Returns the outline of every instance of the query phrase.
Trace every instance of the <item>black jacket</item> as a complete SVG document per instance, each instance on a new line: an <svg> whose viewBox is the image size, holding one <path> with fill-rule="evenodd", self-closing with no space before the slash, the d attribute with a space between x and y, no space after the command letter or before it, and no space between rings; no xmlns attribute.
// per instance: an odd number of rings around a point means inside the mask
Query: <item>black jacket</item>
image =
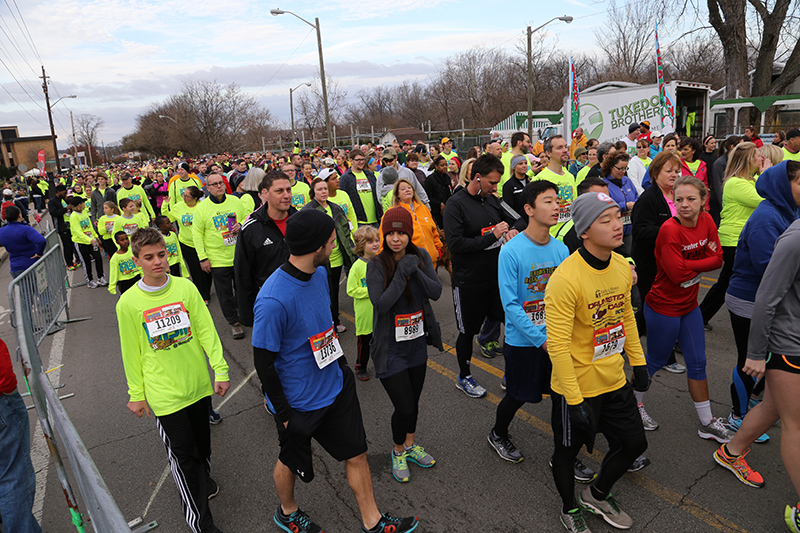
<svg viewBox="0 0 800 533"><path fill-rule="evenodd" d="M281 231L262 206L251 214L249 218L241 228L237 242L234 261L234 273L239 316L242 324L252 326L254 317L253 309L256 297L262 285L275 270L289 259L289 250ZM290 206L289 217L298 211Z"/></svg>
<svg viewBox="0 0 800 533"><path fill-rule="evenodd" d="M525 200L523 192L526 186L530 182L527 178L524 180L520 180L514 176L511 176L506 182L503 187L502 194L503 200L523 218L527 220L528 217L524 210Z"/></svg>
<svg viewBox="0 0 800 533"><path fill-rule="evenodd" d="M365 211L360 196L357 191L356 178L352 169L348 169L340 179L340 189L348 194L353 204L356 215L358 221L366 221L366 216ZM373 172L365 168L363 172L370 184L376 212L377 220L379 223L383 214L382 204L378 196L377 185L377 181Z"/></svg>
<svg viewBox="0 0 800 533"><path fill-rule="evenodd" d="M437 170L427 177L423 186L428 196L431 213L436 223L437 227L444 228L443 215L441 205L446 204L452 194L452 182L450 176Z"/></svg>
<svg viewBox="0 0 800 533"><path fill-rule="evenodd" d="M48 211L59 234L60 233L69 233L69 228L62 217L67 213L67 208L62 205L62 199L54 195L48 202Z"/></svg>
<svg viewBox="0 0 800 533"><path fill-rule="evenodd" d="M446 241L451 254L453 272L452 279L453 286L487 287L497 287L498 279L498 259L501 245L489 228L505 220L514 230L523 231L527 224L527 218L520 218L515 221L501 206L500 201L495 195L483 199L480 194L472 196L465 187L453 195L446 204L444 214L444 228Z"/></svg>
<svg viewBox="0 0 800 533"><path fill-rule="evenodd" d="M643 192L635 204L632 213L632 232L633 238L631 255L636 264L637 272L655 276L657 269L654 253L656 241L660 228L672 215L666 200L660 188L655 184Z"/></svg>

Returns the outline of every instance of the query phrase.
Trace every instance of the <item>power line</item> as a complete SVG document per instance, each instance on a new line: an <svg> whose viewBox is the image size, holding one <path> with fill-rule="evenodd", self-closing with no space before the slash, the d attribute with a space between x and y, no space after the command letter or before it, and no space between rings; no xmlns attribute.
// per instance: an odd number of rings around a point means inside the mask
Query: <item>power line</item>
<svg viewBox="0 0 800 533"><path fill-rule="evenodd" d="M13 47L18 53L28 68L32 71L35 76L38 76L37 72L33 68L28 62L25 56L17 45L16 40L11 38L11 37L5 30L6 23L4 18L0 14L0 22L3 22L0 25L0 30L6 37Z"/></svg>
<svg viewBox="0 0 800 533"><path fill-rule="evenodd" d="M28 91L19 81L5 62L1 57L0 61L12 77L14 80L30 99L38 106L43 110L45 109L41 105Z"/></svg>
<svg viewBox="0 0 800 533"><path fill-rule="evenodd" d="M305 37L298 45L295 49L279 68L273 74L253 95L255 98L271 80L275 78L275 77L295 54L299 48L307 39L313 30L312 28Z"/></svg>
<svg viewBox="0 0 800 533"><path fill-rule="evenodd" d="M23 27L18 20L7 0L4 1L15 22L19 28L29 46L39 60L41 62L42 62L38 52L33 41L32 36L30 36L30 32L25 33L25 31L23 31ZM17 6L17 8L24 25L24 19L22 19L22 15ZM16 7L16 2L17 1L13 0L15 5ZM25 30L27 30L27 26L25 24Z"/></svg>
<svg viewBox="0 0 800 533"><path fill-rule="evenodd" d="M11 63L15 68L19 76L26 84L29 89L32 89L33 92L38 92L38 88L30 82L30 80L26 79L24 73L20 67L16 62L11 55L4 46L0 42L0 50L6 57L9 63Z"/></svg>
<svg viewBox="0 0 800 533"><path fill-rule="evenodd" d="M33 44L34 51L38 59L39 59L42 64L43 62L31 34L15 0L13 0L14 4L18 12L23 23L25 29L31 39L31 43Z"/></svg>
<svg viewBox="0 0 800 533"><path fill-rule="evenodd" d="M35 121L41 125L45 127L47 127L47 126L30 113L27 109L24 108L8 90L3 84L0 84L8 95L12 98L13 101Z"/></svg>

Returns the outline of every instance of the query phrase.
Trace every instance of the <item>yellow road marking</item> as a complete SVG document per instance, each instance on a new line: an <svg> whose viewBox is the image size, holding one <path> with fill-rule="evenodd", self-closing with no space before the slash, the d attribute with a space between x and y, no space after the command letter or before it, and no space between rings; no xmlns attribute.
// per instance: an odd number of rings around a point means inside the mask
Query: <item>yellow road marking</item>
<svg viewBox="0 0 800 533"><path fill-rule="evenodd" d="M639 486L672 505L676 506L717 530L725 532L747 533L747 531L729 520L707 509L648 477L640 473L629 473L628 477ZM519 408L515 416L550 436L554 436L550 423L543 420ZM451 370L429 358L426 366L454 382L458 377L457 373ZM471 364L500 378L504 375L503 371L473 357L471 360ZM598 464L602 462L603 454L596 450L590 456L582 450L581 454L589 457ZM487 391L486 399L496 406L501 401L500 397ZM340 311L341 315L350 322L354 324L355 320L353 316ZM455 355L455 349L451 346L444 343L445 351Z"/></svg>

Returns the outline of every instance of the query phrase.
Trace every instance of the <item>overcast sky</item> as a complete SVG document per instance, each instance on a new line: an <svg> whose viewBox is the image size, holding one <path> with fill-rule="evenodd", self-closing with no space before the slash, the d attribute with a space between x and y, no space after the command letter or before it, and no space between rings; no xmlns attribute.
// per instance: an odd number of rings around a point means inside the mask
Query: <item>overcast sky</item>
<svg viewBox="0 0 800 533"><path fill-rule="evenodd" d="M586 50L594 44L594 29L602 26L606 16L607 2L569 0L522 3L440 0L413 1L409 0L329 0L325 2L261 0L58 0L5 0L0 6L0 125L18 125L22 136L50 134L40 81L42 63L51 79L51 101L74 93L78 99L66 99L56 105L54 116L60 149L71 145L69 112L97 114L106 121L99 138L111 144L133 130L136 116L148 106L179 90L184 78L235 82L269 108L276 120L289 123L288 89L315 76L318 60L315 31L292 15L271 16L269 10L277 7L292 11L311 21L319 16L328 76L336 78L352 98L359 89L431 76L443 58L477 45L498 46L510 51L523 39L526 25L536 26L556 16L574 15L574 23L552 22L545 30L547 39L567 50ZM24 29L26 24L33 44Z"/></svg>

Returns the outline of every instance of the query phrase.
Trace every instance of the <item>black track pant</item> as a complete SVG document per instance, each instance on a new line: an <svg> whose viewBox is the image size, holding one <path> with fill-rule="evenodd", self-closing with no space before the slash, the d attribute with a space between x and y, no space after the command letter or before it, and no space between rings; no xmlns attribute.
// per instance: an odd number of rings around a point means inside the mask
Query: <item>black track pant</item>
<svg viewBox="0 0 800 533"><path fill-rule="evenodd" d="M427 364L424 364L410 368L386 378L379 379L390 398L395 410L391 419L391 424L394 444L399 445L404 444L407 434L416 432L416 426L419 410L419 402L425 379Z"/></svg>

